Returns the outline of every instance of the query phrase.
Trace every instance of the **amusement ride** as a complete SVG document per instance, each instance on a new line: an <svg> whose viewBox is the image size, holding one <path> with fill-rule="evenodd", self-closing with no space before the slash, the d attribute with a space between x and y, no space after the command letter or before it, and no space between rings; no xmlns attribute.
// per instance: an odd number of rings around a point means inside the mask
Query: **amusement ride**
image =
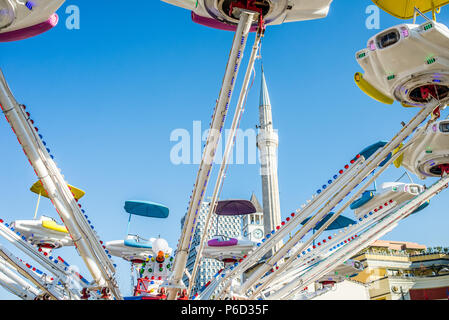
<svg viewBox="0 0 449 320"><path fill-rule="evenodd" d="M255 63L260 54L261 41L268 27L285 23L327 18L333 0L162 0L169 4L189 10L193 22L212 28L235 32L219 96L214 109L209 131L177 246L172 249L163 238L148 238L130 233L131 217L138 216L153 219L167 219L170 210L162 204L138 200L126 201L124 209L130 218L124 240L103 241L80 203L85 193L66 181L51 152L31 117L30 109L16 100L4 75L0 72L0 106L38 179L30 190L38 196L34 219L7 222L0 219L0 237L26 255L26 262L0 245L0 285L21 299L48 300L212 300L238 299L247 300L297 300L312 299L331 290L334 285L362 271L364 266L352 257L392 230L404 219L425 209L433 198L449 186L449 121L440 118L449 101L449 29L436 20L436 15L449 1L372 0L382 9L399 19L414 20L384 30L369 39L366 47L356 53L355 58L363 71L354 75L355 84L368 96L381 103L392 104L397 100L403 107L415 108L416 113L391 139L373 144L356 154L305 203L272 230L266 230L260 241L229 237L220 233L220 219L226 216L243 216L255 213L256 209L251 201L219 199L248 94ZM0 42L20 41L43 33L54 27L58 20L56 13L65 0L0 0ZM213 162L230 105L250 33L255 35L219 169L199 245L192 248L192 241L213 168ZM376 181L391 164L415 175L421 179L438 178L430 187L414 182L385 182L378 190ZM133 291L133 297L124 297L118 285L113 257L130 262ZM203 258L218 260L225 265L200 290L194 291L193 284L198 274L199 266ZM56 252L63 247L74 247L86 266L92 280L83 276ZM38 217L39 205L42 197L51 201L62 222L46 216ZM196 253L193 269L190 273L186 267L188 257L193 248ZM313 293L307 292L307 287L316 283L321 284L321 289ZM207 237L214 218L217 222L215 236ZM355 221L341 214L348 208L354 212ZM276 142L277 137L269 133L268 140ZM185 275L190 283L182 282ZM426 16L431 11L432 19Z"/></svg>

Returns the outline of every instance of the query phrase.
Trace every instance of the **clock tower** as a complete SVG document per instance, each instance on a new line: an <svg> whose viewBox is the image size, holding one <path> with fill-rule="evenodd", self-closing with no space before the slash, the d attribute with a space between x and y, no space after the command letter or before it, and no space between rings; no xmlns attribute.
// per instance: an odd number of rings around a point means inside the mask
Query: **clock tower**
<svg viewBox="0 0 449 320"><path fill-rule="evenodd" d="M265 235L264 231L264 227L263 210L259 202L253 193L250 200L254 205L257 211L257 212L243 217L242 224L243 237L251 241L256 242L260 242Z"/></svg>

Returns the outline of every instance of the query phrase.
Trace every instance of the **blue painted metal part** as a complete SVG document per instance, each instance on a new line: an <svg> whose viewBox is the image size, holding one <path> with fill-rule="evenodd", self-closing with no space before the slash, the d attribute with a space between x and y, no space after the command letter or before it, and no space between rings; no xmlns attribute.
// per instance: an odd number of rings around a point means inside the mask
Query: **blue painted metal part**
<svg viewBox="0 0 449 320"><path fill-rule="evenodd" d="M427 201L424 203L414 211L410 214L415 214L423 210L429 206L430 205L430 201Z"/></svg>
<svg viewBox="0 0 449 320"><path fill-rule="evenodd" d="M386 141L380 141L378 142L373 144L369 146L362 150L359 154L365 158L366 159L370 158L375 152L384 147L389 143ZM391 159L392 155L391 152L383 162L381 162L379 166L382 167Z"/></svg>
<svg viewBox="0 0 449 320"><path fill-rule="evenodd" d="M371 191L365 191L359 199L353 202L350 206L350 207L351 210L355 210L361 207L367 203L374 198L374 193Z"/></svg>
<svg viewBox="0 0 449 320"><path fill-rule="evenodd" d="M335 221L330 224L326 230L327 231L345 228L346 227L352 224L355 224L355 221L349 218L340 215ZM333 214L336 214L331 212L318 223L313 229L315 230L319 230L328 220L332 218ZM300 224L304 225L311 219L309 217Z"/></svg>
<svg viewBox="0 0 449 320"><path fill-rule="evenodd" d="M152 249L152 246L150 242L139 242L135 240L131 239L126 239L128 240L124 240L124 245L129 247L140 248Z"/></svg>

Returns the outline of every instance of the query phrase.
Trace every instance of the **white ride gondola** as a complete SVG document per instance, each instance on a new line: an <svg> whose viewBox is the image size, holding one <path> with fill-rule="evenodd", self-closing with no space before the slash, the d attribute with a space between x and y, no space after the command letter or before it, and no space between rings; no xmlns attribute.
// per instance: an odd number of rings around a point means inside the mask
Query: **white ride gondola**
<svg viewBox="0 0 449 320"><path fill-rule="evenodd" d="M158 238L152 238L148 240L140 238L139 236L133 235L128 235L126 239L107 242L106 247L110 254L121 258L137 266L151 261L159 263L164 263L166 259L171 257L172 252L172 248L170 248L164 239Z"/></svg>
<svg viewBox="0 0 449 320"><path fill-rule="evenodd" d="M149 240L143 239L136 235L128 235L125 240L120 240L110 241L106 243L106 247L110 254L113 256L119 257L134 264L140 264L148 260L149 256L154 255L152 248L152 243L151 239Z"/></svg>
<svg viewBox="0 0 449 320"><path fill-rule="evenodd" d="M173 263L172 250L165 239L159 238L144 239L137 235L128 234L131 221L131 216L136 215L151 218L166 219L169 214L169 209L162 205L156 203L144 201L126 201L124 208L129 215L126 239L107 242L105 246L110 254L121 258L132 263L132 272L137 271L138 277L136 286L134 288L134 293L133 297L126 297L125 300L158 300L165 299L165 288L162 287L171 276Z"/></svg>
<svg viewBox="0 0 449 320"><path fill-rule="evenodd" d="M365 219L375 214L384 208L393 207L393 205L400 205L408 201L422 193L426 189L422 185L414 183L390 182L381 185L379 192L375 186L375 190L367 190L363 192L360 198L350 204L350 209L354 211L355 216L359 219ZM388 142L380 141L367 147L359 153L367 159L369 158L380 149L384 147ZM396 149L395 152L389 154L385 160L378 165L382 168L391 158L393 153L397 152L400 149ZM424 205L417 209L414 213L419 212L429 205L427 201Z"/></svg>
<svg viewBox="0 0 449 320"><path fill-rule="evenodd" d="M416 140L411 148L406 149L399 159L394 163L398 167L402 166L419 177L421 179L425 179L429 177L440 177L444 174L449 174L449 120L443 120L434 123L429 126L419 128L415 134Z"/></svg>
<svg viewBox="0 0 449 320"><path fill-rule="evenodd" d="M55 13L66 0L36 0L30 1L8 0L0 0L0 42L8 42L21 40L36 36L49 30L56 26L58 22L58 15Z"/></svg>
<svg viewBox="0 0 449 320"><path fill-rule="evenodd" d="M161 0L176 6L191 10L192 21L196 23L217 29L235 31L240 15L240 9L245 9L260 13L266 25L276 25L288 22L293 22L325 18L328 14L332 0L319 0L311 1L293 0L291 1L285 0L192 0ZM253 26L252 31L256 31L257 25Z"/></svg>
<svg viewBox="0 0 449 320"><path fill-rule="evenodd" d="M424 191L424 186L414 183L388 182L383 184L382 185L379 192L375 186L374 190L365 190L360 197L350 205L350 209L354 211L355 216L360 220L365 219L383 209L401 204L412 199ZM359 153L367 159L368 159L375 154L378 150L383 148L388 143L385 141L379 141L367 147ZM397 149L388 155L384 161L378 165L382 168L391 158L393 154L400 149ZM414 213L422 210L430 204L427 201L426 204L417 209Z"/></svg>
<svg viewBox="0 0 449 320"><path fill-rule="evenodd" d="M52 218L43 216L36 220L17 220L11 223L11 227L29 240L34 245L36 245L44 251L60 248L66 246L73 246L73 241L64 225L59 224Z"/></svg>
<svg viewBox="0 0 449 320"><path fill-rule="evenodd" d="M73 241L65 225L58 223L55 219L46 216L42 216L37 220L37 215L41 197L48 198L48 195L41 182L37 181L30 189L31 192L38 194L38 198L34 218L33 220L16 220L9 225L17 232L18 232L34 245L36 245L44 251L48 252L52 250L66 246L74 246ZM85 195L84 191L68 184L69 188L77 201L81 199Z"/></svg>
<svg viewBox="0 0 449 320"><path fill-rule="evenodd" d="M354 277L358 275L362 271L364 270L364 266L361 262L354 260L348 260L327 274L317 281L317 282L323 286L334 286L335 284Z"/></svg>
<svg viewBox="0 0 449 320"><path fill-rule="evenodd" d="M210 240L208 242L204 250L204 257L219 260L225 263L234 263L239 260L243 258L248 252L254 248L255 243L251 241L243 239L231 238L225 236L219 235L220 236L215 236Z"/></svg>
<svg viewBox="0 0 449 320"><path fill-rule="evenodd" d="M390 182L382 184L380 191L365 191L361 197L356 201L352 203L350 207L358 219L362 219L375 214L379 211L390 206L394 203L401 204L412 199L422 193L425 190L423 185L412 183ZM424 209L424 207L420 207L415 213Z"/></svg>
<svg viewBox="0 0 449 320"><path fill-rule="evenodd" d="M356 59L365 72L364 74L356 73L355 80L360 89L375 100L391 105L396 100L406 107L422 107L433 97L441 102L447 102L449 97L449 29L443 24L427 19L424 24L402 24L388 29L379 33L370 39L366 48L356 53Z"/></svg>
<svg viewBox="0 0 449 320"><path fill-rule="evenodd" d="M220 216L239 216L251 214L257 211L252 202L245 200L229 200L225 201L219 201L216 208L217 222L217 234L208 241L204 249L203 254L205 258L217 259L227 264L235 263L247 255L250 250L254 249L257 243L241 238L232 238L225 235L220 235L218 231L219 221Z"/></svg>
<svg viewBox="0 0 449 320"><path fill-rule="evenodd" d="M167 246L162 253L153 251L153 244L159 239L153 238L149 239L145 239L137 235L133 235L129 234L129 229L132 215L135 215L152 218L157 218L164 219L168 217L169 213L169 209L159 204L143 201L126 201L124 209L129 215L126 240L116 240L107 242L105 246L111 255L121 258L134 264L141 264L147 261L154 256L163 255L171 255L172 249Z"/></svg>

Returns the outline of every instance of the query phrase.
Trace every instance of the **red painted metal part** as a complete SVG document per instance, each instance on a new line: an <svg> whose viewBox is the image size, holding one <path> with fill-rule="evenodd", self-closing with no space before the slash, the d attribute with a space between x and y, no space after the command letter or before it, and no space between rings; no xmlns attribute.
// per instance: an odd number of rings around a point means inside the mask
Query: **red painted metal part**
<svg viewBox="0 0 449 320"><path fill-rule="evenodd" d="M229 16L232 16L232 12L234 8L246 9L252 11L258 12L261 16L262 14L262 9L257 7L255 4L257 0L236 0L230 3Z"/></svg>
<svg viewBox="0 0 449 320"><path fill-rule="evenodd" d="M155 295L154 293L150 293L150 291L148 285L149 284L151 280L147 278L142 278L138 279L137 284L134 291L134 296L139 296L143 294L149 294L152 296L143 296L142 299L147 300L165 300L167 297L165 293L165 289L161 288L159 293Z"/></svg>
<svg viewBox="0 0 449 320"><path fill-rule="evenodd" d="M449 164L444 164L437 166L441 169L442 177L445 174L449 174Z"/></svg>
<svg viewBox="0 0 449 320"><path fill-rule="evenodd" d="M440 288L436 288L414 289L410 289L409 293L410 295L410 299L413 300L444 300L448 299L449 301L449 287L438 287Z"/></svg>
<svg viewBox="0 0 449 320"><path fill-rule="evenodd" d="M256 4L257 0L236 0L230 3L229 16L232 16L232 12L234 8L246 9L247 10L253 11L259 13L259 30L262 31L264 30L265 26L264 27L263 11L262 9L256 6Z"/></svg>

